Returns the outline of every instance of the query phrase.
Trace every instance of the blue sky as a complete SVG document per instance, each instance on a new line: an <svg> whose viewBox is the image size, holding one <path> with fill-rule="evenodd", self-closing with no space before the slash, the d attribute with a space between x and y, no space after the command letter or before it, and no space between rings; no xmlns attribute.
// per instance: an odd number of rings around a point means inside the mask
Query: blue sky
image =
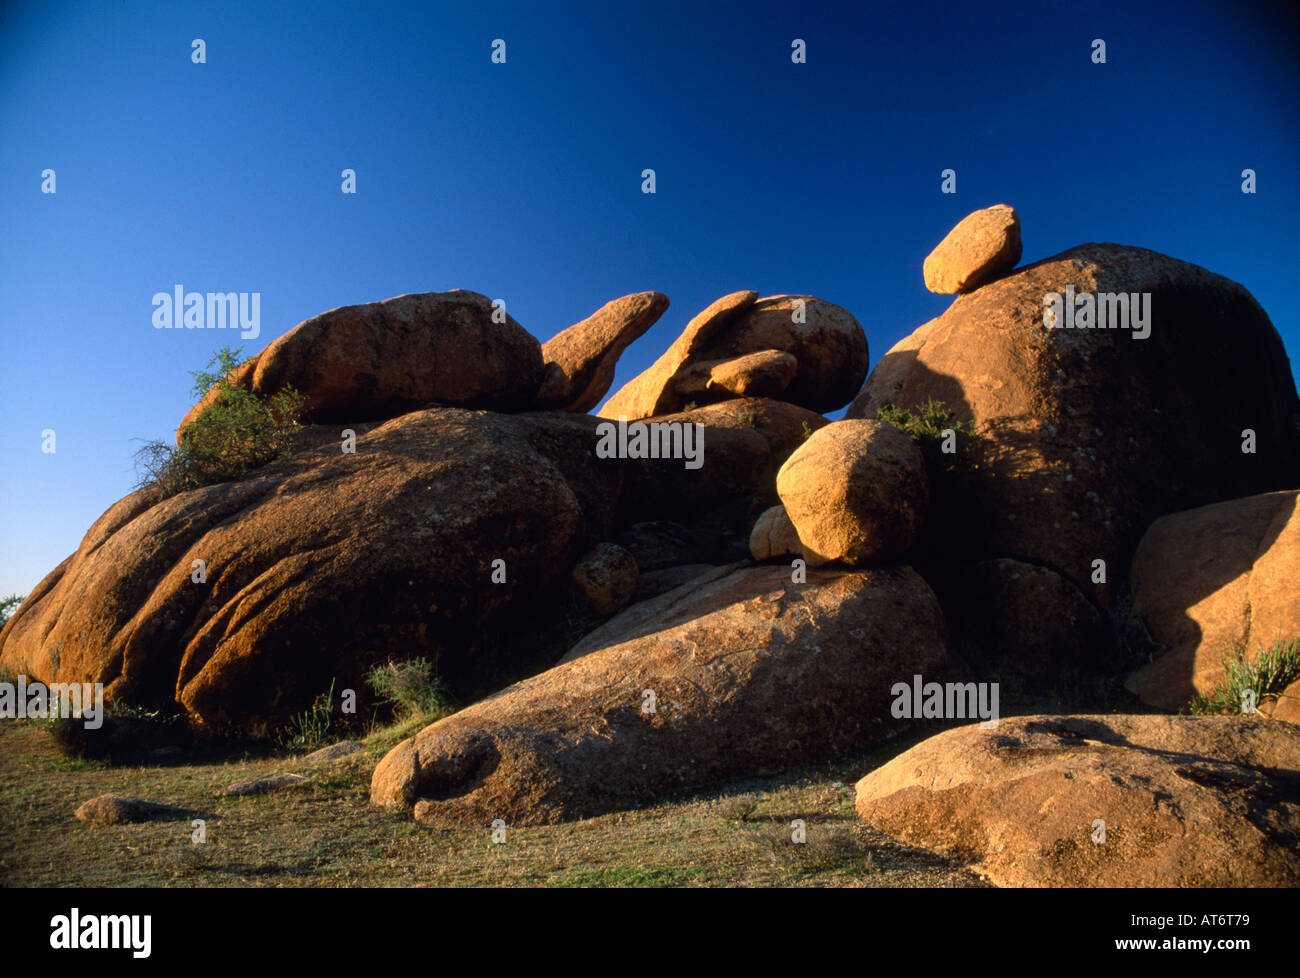
<svg viewBox="0 0 1300 978"><path fill-rule="evenodd" d="M1002 3L977 12L946 3L746 4L392 4L388 3L10 3L0 6L0 284L5 354L0 360L0 594L27 591L77 545L90 523L134 485L133 439L168 438L191 403L189 374L226 342L249 354L318 311L410 292L468 288L506 301L509 313L543 341L617 295L657 288L673 300L664 318L623 356L616 386L646 367L703 305L734 289L815 294L848 307L867 329L872 359L951 302L924 290L920 264L951 225L971 210L1004 201L1020 211L1026 263L1093 239L1146 246L1205 266L1246 285L1271 315L1296 363L1300 332L1296 306L1299 148L1295 25L1268 9L1225 4ZM261 337L245 341L229 331L154 330L151 297L180 283L188 290L261 292ZM957 195L940 194L940 170L957 170ZM1243 168L1258 171L1258 194L1240 193ZM357 195L340 193L342 169L357 171ZM1107 64L1090 62L1092 39L1106 39ZM641 193L641 170L656 169L657 194ZM791 63L792 39L807 41L807 64ZM506 40L506 64L490 62L493 39ZM192 39L206 41L206 64L191 63ZM44 169L56 170L56 194L40 192ZM56 452L41 452L43 430L55 430Z"/></svg>

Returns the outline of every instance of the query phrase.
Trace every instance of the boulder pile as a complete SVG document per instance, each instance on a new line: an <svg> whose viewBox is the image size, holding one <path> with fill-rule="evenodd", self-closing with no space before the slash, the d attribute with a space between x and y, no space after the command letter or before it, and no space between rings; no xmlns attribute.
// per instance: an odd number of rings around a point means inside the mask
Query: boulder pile
<svg viewBox="0 0 1300 978"><path fill-rule="evenodd" d="M1087 244L1016 269L1023 248L1015 209L999 204L961 220L923 263L925 286L957 297L946 311L894 345L869 374L866 333L848 310L813 296L729 293L699 312L651 365L608 397L619 357L666 312L668 297L649 290L614 300L542 345L486 296L464 291L412 295L324 312L287 332L229 377L261 396L291 385L304 395L309 433L301 450L240 477L164 498L150 486L114 504L0 631L0 667L47 682L105 682L109 701L180 707L197 730L267 735L331 686L365 695L365 671L379 663L427 658L464 707L396 746L375 769L370 797L429 823L532 825L593 815L877 745L917 719L962 720L862 778L859 814L894 837L968 860L1000 885L1224 885L1300 883L1300 726L1300 589L1300 403L1280 336L1244 287L1186 262L1123 244ZM1251 686L1252 715L998 715L998 691L1068 690L1080 680L1132 694L1128 705L1173 712L1226 687ZM688 431L703 438L699 466L683 453ZM209 393L184 417L182 428L216 403Z"/></svg>

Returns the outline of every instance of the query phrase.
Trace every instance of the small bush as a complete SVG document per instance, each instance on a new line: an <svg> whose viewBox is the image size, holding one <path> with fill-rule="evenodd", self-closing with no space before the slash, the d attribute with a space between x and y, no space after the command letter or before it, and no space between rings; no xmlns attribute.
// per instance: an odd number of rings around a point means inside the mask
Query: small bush
<svg viewBox="0 0 1300 978"><path fill-rule="evenodd" d="M1226 677L1208 692L1194 697L1187 705L1186 712L1196 715L1238 714L1242 711L1243 695L1248 689L1254 693L1256 707L1262 705L1265 697L1279 693L1300 676L1300 639L1278 641L1270 649L1261 649L1253 663L1247 660L1244 650L1238 649L1223 654L1220 659Z"/></svg>
<svg viewBox="0 0 1300 978"><path fill-rule="evenodd" d="M815 429L811 428L807 421L805 419L802 423L802 440L806 441L815 433Z"/></svg>
<svg viewBox="0 0 1300 978"><path fill-rule="evenodd" d="M758 410L751 407L747 407L738 411L736 417L739 424L746 427L755 427L760 417Z"/></svg>
<svg viewBox="0 0 1300 978"><path fill-rule="evenodd" d="M240 477L250 471L292 453L297 447L305 398L293 388L288 386L267 398L233 382L230 375L242 364L235 350L223 347L209 361L206 370L191 371L194 378L193 397L202 398L215 389L218 393L207 409L195 420L182 429L176 447L160 441L147 441L134 457L140 486L155 485L163 498L194 488Z"/></svg>
<svg viewBox="0 0 1300 978"><path fill-rule="evenodd" d="M957 461L968 457L966 451L977 438L972 422L953 420L953 415L943 402L931 398L911 411L886 403L878 409L877 420L890 424L906 434L921 448L928 462L946 468L953 467ZM942 452L948 430L953 432L956 450L955 454Z"/></svg>
<svg viewBox="0 0 1300 978"><path fill-rule="evenodd" d="M852 866L859 871L874 872L877 868L873 853L849 828L821 825L809 825L807 829L807 841L800 843L792 842L790 829L784 826L775 826L757 834L755 840L767 850L768 859L782 866L807 871L822 871Z"/></svg>
<svg viewBox="0 0 1300 978"><path fill-rule="evenodd" d="M451 704L447 689L427 659L417 658L396 662L391 660L370 670L366 678L367 683L384 702L390 705L398 719L428 716L450 712Z"/></svg>
<svg viewBox="0 0 1300 978"><path fill-rule="evenodd" d="M758 796L751 794L744 794L736 796L732 796L721 801L719 807L722 817L729 821L738 822L747 821L757 810L759 802Z"/></svg>
<svg viewBox="0 0 1300 978"><path fill-rule="evenodd" d="M12 616L25 597L15 594L10 595L0 599L0 628L2 628Z"/></svg>

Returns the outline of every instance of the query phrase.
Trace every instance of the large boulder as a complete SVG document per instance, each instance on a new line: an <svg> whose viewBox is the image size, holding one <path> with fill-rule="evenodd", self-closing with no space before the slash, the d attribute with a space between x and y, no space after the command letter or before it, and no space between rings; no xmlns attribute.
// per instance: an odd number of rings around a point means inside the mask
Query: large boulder
<svg viewBox="0 0 1300 978"><path fill-rule="evenodd" d="M791 454L777 475L777 491L801 544L801 551L811 566L834 561L852 566L890 560L905 554L924 519L929 499L925 460L919 448L906 434L889 424L872 420L843 420L820 428Z"/></svg>
<svg viewBox="0 0 1300 978"><path fill-rule="evenodd" d="M593 457L595 419L559 413L510 416L445 408L407 414L358 437L354 454L332 446L304 452L233 480L158 500L146 489L113 506L89 531L79 550L24 602L2 638L0 665L46 682L104 682L109 700L180 705L202 726L265 733L331 685L363 691L366 667L389 658L430 657L447 683L467 693L509 680L531 665L539 635L568 587L568 571L586 548L610 534L622 471ZM492 580L496 559L505 561L505 583Z"/></svg>
<svg viewBox="0 0 1300 978"><path fill-rule="evenodd" d="M1151 251L1113 244L1088 244L1031 265L956 299L944 315L927 324L881 359L846 416L872 419L885 403L911 409L936 398L963 420L973 420L980 436L947 471L931 471L932 507L926 530L928 567L1006 557L1054 570L1101 608L1112 609L1125 592L1123 579L1139 537L1156 517L1168 512L1300 484L1300 406L1283 343L1262 309L1242 286L1195 266ZM1150 293L1150 334L1143 340L1130 329L1045 328L1045 295L1064 294L1069 286L1079 293ZM1257 453L1243 453L1243 429L1254 431Z"/></svg>
<svg viewBox="0 0 1300 978"><path fill-rule="evenodd" d="M612 384L618 359L626 348L656 322L669 305L668 296L658 292L642 292L613 300L582 321L564 330L541 346L546 371L537 399L539 409L556 408L575 413L586 413L597 406Z"/></svg>
<svg viewBox="0 0 1300 978"><path fill-rule="evenodd" d="M289 384L305 396L305 417L323 422L385 419L434 404L516 411L531 407L543 377L541 344L512 318L494 309L490 299L473 291L456 291L402 295L384 301L334 309L308 319L271 343L258 357L251 384L254 392L268 397Z"/></svg>
<svg viewBox="0 0 1300 978"><path fill-rule="evenodd" d="M499 817L514 825L542 824L633 806L673 793L821 759L878 740L905 721L892 718L891 684L919 673L939 679L961 677L963 668L947 651L941 614L929 587L908 567L862 571L812 570L805 584L792 584L789 567L720 568L655 599L630 607L578 644L559 665L437 723L394 748L378 766L372 779L371 800L382 805L414 805L417 820L481 825Z"/></svg>
<svg viewBox="0 0 1300 978"><path fill-rule="evenodd" d="M775 471L813 415L791 405L753 400L700 412L706 463L690 470L678 459L598 458L600 419L556 411L512 415L441 407L412 412L373 428L357 422L355 453L340 451L339 430L313 426L323 443L232 480L161 499L144 489L117 503L89 530L79 549L32 592L0 636L0 666L48 682L104 682L109 700L183 708L201 728L267 734L331 686L365 692L367 667L390 659L429 658L457 697L483 693L552 664L564 652L575 564L594 544L619 538L621 528L677 517L696 519L713 534L703 552L677 564L744 555L753 512L767 504ZM633 572L624 560L623 578L607 594L616 605Z"/></svg>
<svg viewBox="0 0 1300 978"><path fill-rule="evenodd" d="M750 512L756 499L765 507L776 503L776 473L812 430L816 431L829 423L820 415L786 402L762 398L737 398L679 413L643 419L644 424L704 424L702 466L689 469L679 460L647 459L629 460L629 478L625 481L620 502L621 523L630 524L651 514L688 521L705 514L712 525L726 524L747 539L753 516ZM730 515L718 513L720 508L729 509Z"/></svg>
<svg viewBox="0 0 1300 978"><path fill-rule="evenodd" d="M1020 259L1022 251L1019 219L1014 209L1004 203L970 213L955 226L926 258L923 265L923 273L926 286L932 292L944 294L969 292L1011 270Z"/></svg>
<svg viewBox="0 0 1300 978"><path fill-rule="evenodd" d="M935 735L867 775L857 785L857 811L874 827L902 841L967 861L998 885L1018 887L1295 887L1300 881L1300 728L1256 718L1121 716L1028 716L1002 720L995 730L969 726Z"/></svg>
<svg viewBox="0 0 1300 978"><path fill-rule="evenodd" d="M718 300L692 320L671 347L649 368L615 393L599 412L603 417L632 419L677 412L692 402L702 404L744 393L770 395L819 413L841 408L854 396L867 372L868 350L865 334L857 320L844 308L812 296L781 295L758 299L755 292L737 292Z"/></svg>
<svg viewBox="0 0 1300 978"><path fill-rule="evenodd" d="M1135 645L1148 648L1152 661L1135 672L1126 684L1145 704L1176 711L1197 693L1207 693L1225 678L1221 658L1241 652L1250 662L1277 642L1300 640L1300 491L1292 490L1256 495L1166 516L1154 522L1139 543L1130 575L1133 598L1127 631Z"/></svg>

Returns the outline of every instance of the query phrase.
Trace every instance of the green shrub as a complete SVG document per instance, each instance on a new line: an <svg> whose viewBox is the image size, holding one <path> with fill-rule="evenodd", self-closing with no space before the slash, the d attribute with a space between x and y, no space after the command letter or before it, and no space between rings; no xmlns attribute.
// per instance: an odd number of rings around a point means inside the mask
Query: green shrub
<svg viewBox="0 0 1300 978"><path fill-rule="evenodd" d="M1247 660L1244 650L1238 649L1222 654L1220 660L1226 676L1207 693L1195 695L1184 711L1196 715L1219 714L1236 714L1242 712L1243 694L1248 690L1253 692L1256 707L1262 704L1266 696L1279 693L1300 676L1300 639L1278 641L1270 649L1261 649L1253 663Z"/></svg>
<svg viewBox="0 0 1300 978"><path fill-rule="evenodd" d="M280 731L276 739L279 746L289 751L312 751L324 745L333 726L333 701L335 682L331 681L328 691L317 697L310 708L292 716L290 720Z"/></svg>
<svg viewBox="0 0 1300 978"><path fill-rule="evenodd" d="M449 713L452 705L446 687L434 671L432 664L423 657L396 662L391 660L386 663L374 666L367 675L366 681L380 698L392 707L395 716L400 720Z"/></svg>
<svg viewBox="0 0 1300 978"><path fill-rule="evenodd" d="M928 462L946 468L954 467L958 462L969 458L967 450L977 438L972 422L954 420L953 414L943 402L931 398L913 410L901 409L889 403L882 405L877 411L877 420L891 424L909 436L920 447ZM949 429L953 433L956 453L944 453L943 448Z"/></svg>
<svg viewBox="0 0 1300 978"><path fill-rule="evenodd" d="M13 614L24 598L16 594L11 594L8 596L0 599L0 627L1 629Z"/></svg>
<svg viewBox="0 0 1300 978"><path fill-rule="evenodd" d="M194 398L202 398L215 388L216 398L200 416L183 428L175 446L159 441L146 442L134 457L141 486L155 485L163 498L206 485L237 478L254 469L291 454L297 447L305 398L289 385L267 398L233 382L230 374L242 364L235 350L223 347L208 361L207 370L192 371Z"/></svg>

